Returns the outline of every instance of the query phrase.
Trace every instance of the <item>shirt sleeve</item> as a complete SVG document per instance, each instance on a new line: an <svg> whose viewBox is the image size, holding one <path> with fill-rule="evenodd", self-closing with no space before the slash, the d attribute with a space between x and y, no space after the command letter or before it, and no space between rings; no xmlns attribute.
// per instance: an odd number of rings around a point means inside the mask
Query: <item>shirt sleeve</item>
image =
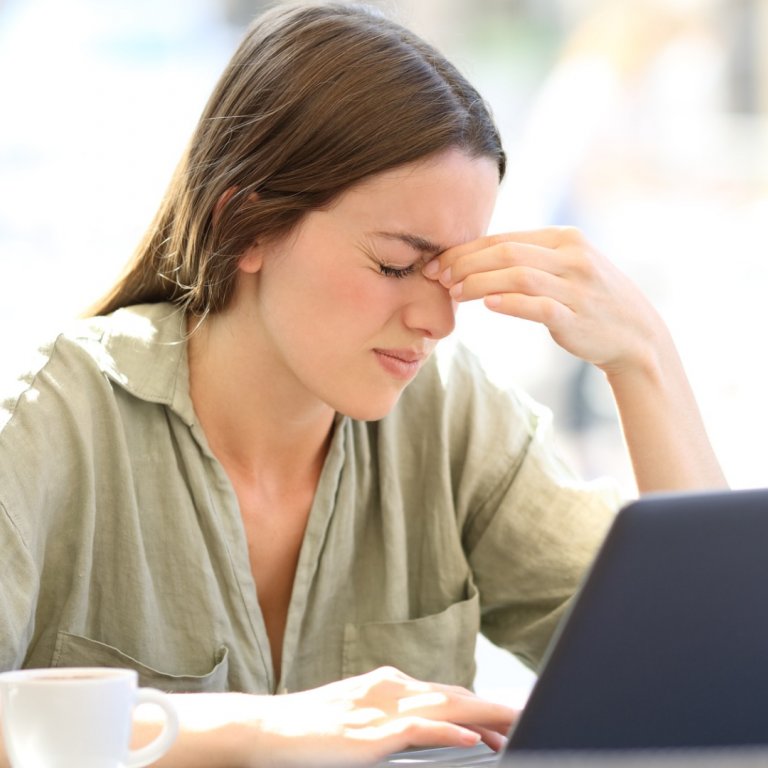
<svg viewBox="0 0 768 768"><path fill-rule="evenodd" d="M551 413L521 393L500 389L487 380L479 367L472 366L471 377L466 381L464 406L469 415L462 442L462 493L457 501L464 549L480 597L481 631L491 642L510 651L536 670L558 623L593 560L622 501L617 484L609 479L584 482L560 458L553 435Z"/></svg>
<svg viewBox="0 0 768 768"><path fill-rule="evenodd" d="M14 380L0 382L0 549L4 569L0 578L0 670L21 668L28 659L38 617L42 574L47 573L51 578L66 581L66 576L46 561L48 548L46 511L48 498L66 499L72 484L57 481L60 469L70 451L59 446L65 431L57 410L47 408L44 404L53 390L58 401L62 392L50 383L43 384L41 374L49 364L54 344L48 344L35 351L23 374Z"/></svg>
<svg viewBox="0 0 768 768"><path fill-rule="evenodd" d="M33 630L34 612L39 585L39 581L34 562L7 508L0 501L0 551L3 557L3 570L4 574L0 591L0 671L16 669L22 665Z"/></svg>

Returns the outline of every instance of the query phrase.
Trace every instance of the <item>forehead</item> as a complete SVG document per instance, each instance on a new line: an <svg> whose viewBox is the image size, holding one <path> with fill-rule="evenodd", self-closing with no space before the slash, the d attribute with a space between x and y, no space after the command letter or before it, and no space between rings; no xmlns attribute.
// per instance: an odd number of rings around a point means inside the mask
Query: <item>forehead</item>
<svg viewBox="0 0 768 768"><path fill-rule="evenodd" d="M494 161L486 157L472 157L458 150L451 150L422 161L397 167L371 177L354 186L341 195L329 212L351 229L367 233L386 232L408 233L445 248L479 237L487 230L498 190L498 169Z"/></svg>

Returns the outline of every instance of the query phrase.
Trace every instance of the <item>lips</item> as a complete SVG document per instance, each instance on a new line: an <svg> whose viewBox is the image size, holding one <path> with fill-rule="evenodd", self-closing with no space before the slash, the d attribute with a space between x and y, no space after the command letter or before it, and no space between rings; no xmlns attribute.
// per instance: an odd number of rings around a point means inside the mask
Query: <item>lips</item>
<svg viewBox="0 0 768 768"><path fill-rule="evenodd" d="M374 350L379 354L399 360L406 363L419 363L425 359L426 355L425 353L408 350L388 349L378 349Z"/></svg>
<svg viewBox="0 0 768 768"><path fill-rule="evenodd" d="M404 380L412 378L418 371L427 356L424 352L410 349L374 349L374 353L379 363L385 371L396 378Z"/></svg>

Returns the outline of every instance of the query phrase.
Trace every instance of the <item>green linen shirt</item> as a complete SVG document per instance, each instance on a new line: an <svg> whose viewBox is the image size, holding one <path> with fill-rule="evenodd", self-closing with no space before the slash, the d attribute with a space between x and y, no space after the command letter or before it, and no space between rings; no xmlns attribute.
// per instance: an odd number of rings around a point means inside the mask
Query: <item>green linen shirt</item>
<svg viewBox="0 0 768 768"><path fill-rule="evenodd" d="M429 362L405 391L393 411L379 422L361 422L339 415L304 534L285 630L281 678L276 680L235 492L208 445L190 400L183 316L172 304L152 304L122 309L110 316L80 321L41 350L41 359L7 391L0 392L0 546L4 562L0 603L0 668L103 665L133 667L143 684L171 691L240 691L268 693L305 689L389 663L419 678L471 686L474 674L474 649L478 630L535 668L558 620L603 537L618 502L615 493L578 483L555 456L544 419L524 398L491 385L474 358L462 347Z"/></svg>

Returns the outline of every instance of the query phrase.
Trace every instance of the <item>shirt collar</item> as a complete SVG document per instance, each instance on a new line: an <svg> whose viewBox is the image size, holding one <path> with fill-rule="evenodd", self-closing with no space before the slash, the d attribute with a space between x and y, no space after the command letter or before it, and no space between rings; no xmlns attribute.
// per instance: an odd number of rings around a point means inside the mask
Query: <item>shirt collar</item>
<svg viewBox="0 0 768 768"><path fill-rule="evenodd" d="M90 323L91 331L79 340L87 345L100 367L111 380L139 399L167 405L191 426L196 421L189 391L189 380L186 327L184 310L170 303L157 303L132 306L120 309L108 316L94 318Z"/></svg>

